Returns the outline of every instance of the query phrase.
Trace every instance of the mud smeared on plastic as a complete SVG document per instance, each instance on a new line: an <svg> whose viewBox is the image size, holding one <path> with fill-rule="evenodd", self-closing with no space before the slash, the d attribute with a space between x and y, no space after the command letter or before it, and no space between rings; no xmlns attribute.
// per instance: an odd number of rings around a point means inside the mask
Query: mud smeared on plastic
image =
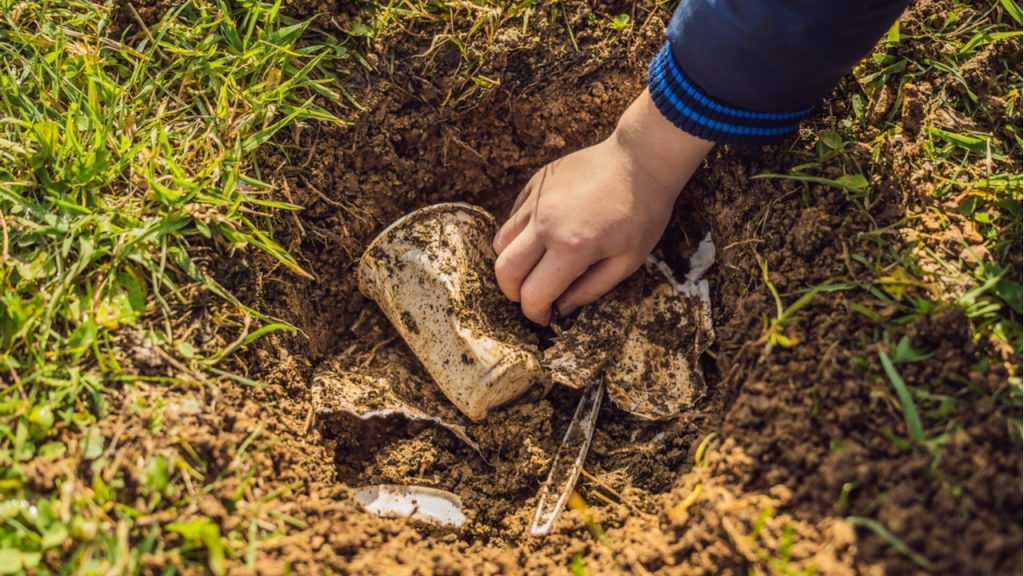
<svg viewBox="0 0 1024 576"><path fill-rule="evenodd" d="M325 363L313 378L312 401L317 418L339 429L355 429L378 420L385 426L404 426L408 423L395 421L426 422L446 429L482 455L480 446L467 435L465 418L451 404L434 384L422 380L399 365L393 364L386 369L364 367L345 356L339 356Z"/></svg>
<svg viewBox="0 0 1024 576"><path fill-rule="evenodd" d="M512 304L502 297L489 271L493 265L493 251L489 245L497 226L494 219L483 210L467 204L447 203L420 209L398 220L382 232L369 246L360 261L358 276L360 290L378 304L443 392L461 412L474 421L481 421L490 410L519 396L543 377L531 335Z"/></svg>

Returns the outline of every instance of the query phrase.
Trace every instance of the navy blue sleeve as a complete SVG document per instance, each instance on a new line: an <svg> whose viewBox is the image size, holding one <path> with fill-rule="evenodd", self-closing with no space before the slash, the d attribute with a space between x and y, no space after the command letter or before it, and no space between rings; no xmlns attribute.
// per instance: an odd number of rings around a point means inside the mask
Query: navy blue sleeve
<svg viewBox="0 0 1024 576"><path fill-rule="evenodd" d="M649 66L649 90L660 111L678 127L691 134L717 143L756 144L771 142L795 132L802 117L820 100L858 60L867 54L904 9L907 0L681 0L666 31L667 42Z"/></svg>

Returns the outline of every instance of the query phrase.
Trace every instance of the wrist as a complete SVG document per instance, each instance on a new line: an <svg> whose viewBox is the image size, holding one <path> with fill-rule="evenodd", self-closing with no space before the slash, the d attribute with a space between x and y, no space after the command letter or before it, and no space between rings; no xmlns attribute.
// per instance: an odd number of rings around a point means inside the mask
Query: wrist
<svg viewBox="0 0 1024 576"><path fill-rule="evenodd" d="M676 127L657 108L648 91L644 91L622 115L610 139L630 160L638 169L647 173L657 184L662 193L673 202L715 143L691 135Z"/></svg>

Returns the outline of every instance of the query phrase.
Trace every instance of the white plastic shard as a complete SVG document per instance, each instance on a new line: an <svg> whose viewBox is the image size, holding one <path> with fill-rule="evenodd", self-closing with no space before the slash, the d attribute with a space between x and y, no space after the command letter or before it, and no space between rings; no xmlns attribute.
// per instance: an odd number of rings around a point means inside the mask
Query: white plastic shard
<svg viewBox="0 0 1024 576"><path fill-rule="evenodd" d="M706 389L700 359L712 341L713 336L710 319L710 308L702 297L684 294L662 281L646 296L637 311L633 324L622 346L618 360L608 366L605 376L610 398L617 406L637 417L649 420L672 418L693 405L702 397Z"/></svg>
<svg viewBox="0 0 1024 576"><path fill-rule="evenodd" d="M708 282L702 277L714 263L715 247L707 234L690 260L690 270L683 282L676 281L671 269L663 262L649 257L648 264L660 273L661 279L647 286L617 360L608 367L606 378L610 399L622 409L642 419L653 420L672 418L698 401L707 390L699 360L714 340Z"/></svg>
<svg viewBox="0 0 1024 576"><path fill-rule="evenodd" d="M336 357L326 361L313 376L312 399L315 414L320 419L337 415L347 415L359 421L369 421L398 417L413 421L423 421L445 428L483 457L480 446L467 435L464 417L455 409L432 383L423 381L395 362L386 369L363 368L345 357Z"/></svg>
<svg viewBox="0 0 1024 576"><path fill-rule="evenodd" d="M704 276L715 262L716 254L716 249L708 232L699 244L697 249L688 262L689 269L682 283L676 279L673 272L666 262L652 255L648 257L645 263L647 267L658 271L679 292L692 296L698 296L710 303L708 285Z"/></svg>
<svg viewBox="0 0 1024 576"><path fill-rule="evenodd" d="M715 262L716 258L716 249L712 241L710 232L701 241L696 251L691 257L689 263L690 270L687 272L686 279L687 283L697 283L702 280L704 276Z"/></svg>
<svg viewBox="0 0 1024 576"><path fill-rule="evenodd" d="M386 518L407 518L437 527L459 528L466 522L466 517L462 510L461 500L457 495L438 489L413 485L396 485L387 484L362 487L355 490L354 499L364 511Z"/></svg>
<svg viewBox="0 0 1024 576"><path fill-rule="evenodd" d="M558 384L572 388L579 388L588 382L602 380L606 367L618 359L623 341L631 327L637 310L641 302L641 274L634 274L621 283L614 291L595 304L582 308L570 328L559 333L554 340L553 345L543 352L542 363L552 380Z"/></svg>

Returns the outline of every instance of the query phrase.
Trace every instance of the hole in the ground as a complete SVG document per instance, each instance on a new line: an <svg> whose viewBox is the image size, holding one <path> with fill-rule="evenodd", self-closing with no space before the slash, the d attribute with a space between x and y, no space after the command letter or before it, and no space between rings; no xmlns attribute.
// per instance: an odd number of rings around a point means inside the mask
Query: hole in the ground
<svg viewBox="0 0 1024 576"><path fill-rule="evenodd" d="M483 456L450 431L436 425L393 417L367 424L348 417L321 419L322 438L331 446L339 481L353 487L377 484L417 484L452 491L462 499L470 521L464 536L485 541L512 540L521 535L533 515L537 494L579 399L579 392L555 385L545 396L536 391L492 413L484 422L467 425L467 432L482 448ZM668 421L644 421L620 410L609 401L603 402L594 438L577 488L592 507L619 504L651 514L659 513L656 495L667 492L693 464L693 451L702 438L716 427L720 416L719 376L710 362L704 362L707 393L694 408ZM343 337L332 346L365 368L393 374L397 365L418 382L433 386L428 375L379 310L369 301L364 310ZM685 226L675 222L657 249L679 278L685 275L688 257L704 234L688 222Z"/></svg>

